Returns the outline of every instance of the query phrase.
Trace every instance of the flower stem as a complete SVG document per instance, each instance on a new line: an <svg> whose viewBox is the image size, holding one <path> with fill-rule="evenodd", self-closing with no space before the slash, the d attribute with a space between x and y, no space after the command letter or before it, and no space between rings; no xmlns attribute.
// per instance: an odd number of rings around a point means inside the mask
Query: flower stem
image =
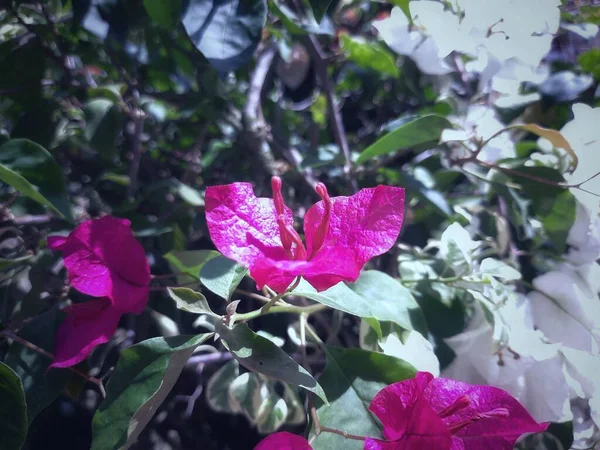
<svg viewBox="0 0 600 450"><path fill-rule="evenodd" d="M276 305L270 308L265 312L263 307L247 313L235 314L234 316L235 322L241 321L245 321L253 319L266 314L284 313L305 314L311 314L325 309L328 307L319 303L314 305L306 306L284 305Z"/></svg>
<svg viewBox="0 0 600 450"><path fill-rule="evenodd" d="M326 432L339 435L347 439L363 441L367 438L365 436L357 435L352 434L345 431L323 426L320 423L315 407L311 407L310 411L314 429L317 436L324 432Z"/></svg>

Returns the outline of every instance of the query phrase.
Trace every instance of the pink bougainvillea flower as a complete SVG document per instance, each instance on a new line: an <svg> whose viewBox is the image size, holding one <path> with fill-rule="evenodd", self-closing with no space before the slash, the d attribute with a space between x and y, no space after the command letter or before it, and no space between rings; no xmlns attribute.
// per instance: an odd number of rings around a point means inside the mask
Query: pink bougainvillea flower
<svg viewBox="0 0 600 450"><path fill-rule="evenodd" d="M69 367L85 359L95 346L108 341L114 333L121 315L126 312L141 313L147 302L150 279L150 268L142 246L133 236L128 220L108 216L98 219L85 221L70 233L68 237L56 236L48 237L48 248L62 252L64 261L72 287L83 293L100 299L84 303L76 304L67 309L68 315L58 332L53 367Z"/></svg>
<svg viewBox="0 0 600 450"><path fill-rule="evenodd" d="M287 432L278 432L268 436L268 437L262 440L253 450L312 450L312 448L306 439L298 435Z"/></svg>
<svg viewBox="0 0 600 450"><path fill-rule="evenodd" d="M294 229L292 212L284 203L282 193L282 181L277 177L272 178L273 199L256 197L250 183L237 183L207 188L205 197L206 217L212 240L222 254L248 268L259 288L267 285L277 292L283 292L297 276L302 276L319 291L325 290L341 281L355 281L366 262L373 257L387 252L395 243L402 225L404 208L404 189L381 185L375 188L363 189L353 196L330 198L324 184L318 182L316 190L322 200L311 207L305 214L304 223L305 247L300 236Z"/></svg>
<svg viewBox="0 0 600 450"><path fill-rule="evenodd" d="M415 378L390 385L380 391L371 402L370 409L381 421L384 428L383 433L385 440L380 440L369 438L365 440L365 450L513 450L515 441L523 434L544 431L549 424L538 424L518 401L504 391L495 387L474 385L443 378L435 378L427 372L418 372Z"/></svg>

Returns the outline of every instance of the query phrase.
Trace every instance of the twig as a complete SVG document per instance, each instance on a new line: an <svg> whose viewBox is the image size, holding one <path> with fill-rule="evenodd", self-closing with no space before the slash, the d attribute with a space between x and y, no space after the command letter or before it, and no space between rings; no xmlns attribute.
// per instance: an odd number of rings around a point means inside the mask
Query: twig
<svg viewBox="0 0 600 450"><path fill-rule="evenodd" d="M315 64L316 73L327 102L327 106L333 134L336 142L342 151L345 160L344 171L353 191L358 191L358 185L356 180L353 175L354 170L348 141L341 114L338 108L334 92L334 88L329 77L328 70L328 59L324 54L318 42L314 36L308 35L305 40L306 44Z"/></svg>
<svg viewBox="0 0 600 450"><path fill-rule="evenodd" d="M132 134L131 149L133 156L130 168L129 175L130 185L129 183L127 194L129 198L133 197L137 188L138 180L138 176L142 153L141 137L143 132L144 112L136 106L139 95L138 90L133 90L134 100L134 104L131 112L134 129Z"/></svg>
<svg viewBox="0 0 600 450"><path fill-rule="evenodd" d="M54 355L42 348L20 337L16 334L10 330L6 329L0 332L0 335L19 343L25 347L50 359L54 361ZM106 398L106 393L101 379L91 376L72 366L67 368L87 381L97 385L103 398Z"/></svg>

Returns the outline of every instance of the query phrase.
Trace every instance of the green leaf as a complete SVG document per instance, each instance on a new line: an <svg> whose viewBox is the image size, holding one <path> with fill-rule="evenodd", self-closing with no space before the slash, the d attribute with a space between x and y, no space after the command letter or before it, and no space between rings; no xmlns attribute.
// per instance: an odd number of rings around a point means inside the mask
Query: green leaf
<svg viewBox="0 0 600 450"><path fill-rule="evenodd" d="M72 220L72 218L63 176L63 170L48 151L34 142L24 139L13 139L0 146L0 180L10 185L22 194L41 204L46 206L68 220Z"/></svg>
<svg viewBox="0 0 600 450"><path fill-rule="evenodd" d="M236 411L243 413L250 422L254 424L258 416L259 410L262 404L268 395L268 389L262 389L264 384L256 373L246 372L236 378L228 388L229 402Z"/></svg>
<svg viewBox="0 0 600 450"><path fill-rule="evenodd" d="M258 415L256 421L257 427L257 431L262 434L269 434L278 430L285 422L288 415L288 407L284 399L274 391L270 391L270 395L263 402L258 412Z"/></svg>
<svg viewBox="0 0 600 450"><path fill-rule="evenodd" d="M325 15L331 4L332 0L308 0L315 18L317 22L321 22L324 15Z"/></svg>
<svg viewBox="0 0 600 450"><path fill-rule="evenodd" d="M410 329L420 329L424 328L424 322L418 305L409 290L397 281L385 273L377 271L364 271L360 276L358 280L352 284L340 283L325 291L319 293L303 279L300 284L290 295L296 295L308 298L335 309L366 319L373 326L381 337L381 331L378 327L377 321L387 321L395 323L403 328Z"/></svg>
<svg viewBox="0 0 600 450"><path fill-rule="evenodd" d="M53 368L48 371L49 365L53 362L50 358L28 348L17 342L12 342L5 359L5 363L15 371L22 381L28 405L27 412L29 424L45 408L60 395L67 385L72 373L66 370ZM41 314L29 321L18 333L20 337L50 353L54 352L55 337L64 317L63 313L55 307Z"/></svg>
<svg viewBox="0 0 600 450"><path fill-rule="evenodd" d="M547 234L554 247L562 254L566 248L566 241L569 231L575 220L576 214L576 199L569 190L559 186L554 186L543 183L515 174L510 174L510 178L521 185L525 194L532 200L531 205L532 210L542 223ZM536 167L523 166L516 169L520 173L530 177L541 178L558 184L565 181L562 175L555 169L540 166Z"/></svg>
<svg viewBox="0 0 600 450"><path fill-rule="evenodd" d="M424 144L430 144L432 148L438 143L443 130L452 127L451 123L444 117L436 115L427 115L415 119L401 126L395 130L387 134L365 149L360 155L356 162L358 165L378 156L392 153L398 150L419 146L420 150L425 150Z"/></svg>
<svg viewBox="0 0 600 450"><path fill-rule="evenodd" d="M0 361L0 448L8 450L20 450L25 441L28 427L27 416L27 407L22 382L16 373L8 366Z"/></svg>
<svg viewBox="0 0 600 450"><path fill-rule="evenodd" d="M162 27L167 30L173 30L176 26L179 19L181 7L181 0L144 0L144 6L149 16Z"/></svg>
<svg viewBox="0 0 600 450"><path fill-rule="evenodd" d="M107 395L94 416L92 424L92 450L113 450L130 447L157 411L177 380L186 362L196 348L212 336L212 333L193 336L178 336L165 338L161 337L147 340L123 350L115 371L106 387Z"/></svg>
<svg viewBox="0 0 600 450"><path fill-rule="evenodd" d="M85 137L96 150L105 156L111 157L116 154L116 146L117 140L121 132L124 118L119 106L111 100L103 98L92 100L83 109L86 121L85 132Z"/></svg>
<svg viewBox="0 0 600 450"><path fill-rule="evenodd" d="M587 72L592 74L596 80L600 80L600 49L594 48L583 53L578 57L578 61L583 71Z"/></svg>
<svg viewBox="0 0 600 450"><path fill-rule="evenodd" d="M168 293L175 302L178 309L196 314L208 314L217 317L219 316L212 311L204 295L189 288L182 287L180 288L168 288Z"/></svg>
<svg viewBox="0 0 600 450"><path fill-rule="evenodd" d="M371 43L354 38L345 34L340 34L340 40L343 49L347 54L349 59L361 67L374 70L386 75L396 78L399 76L400 72L396 64L396 60L392 54L375 43Z"/></svg>
<svg viewBox="0 0 600 450"><path fill-rule="evenodd" d="M233 359L225 364L213 374L207 383L205 396L208 406L216 412L229 413L234 413L239 412L239 405L230 401L229 397L229 387L239 375L239 364L237 360Z"/></svg>
<svg viewBox="0 0 600 450"><path fill-rule="evenodd" d="M412 18L410 12L409 4L410 0L388 0L390 4L391 3L396 6L400 7L408 19L412 22Z"/></svg>
<svg viewBox="0 0 600 450"><path fill-rule="evenodd" d="M182 21L186 31L195 46L208 60L219 73L227 73L237 69L250 60L261 38L261 33L266 21L267 13L266 0L189 0L188 6L183 16Z"/></svg>
<svg viewBox="0 0 600 450"><path fill-rule="evenodd" d="M172 251L164 255L164 258L168 261L173 272L181 272L196 280L200 281L200 272L205 263L211 259L220 255L219 252L212 250L194 250L192 251ZM178 283L184 283L190 280L185 276L178 275L177 277Z"/></svg>
<svg viewBox="0 0 600 450"><path fill-rule="evenodd" d="M205 262L200 271L200 279L203 285L211 291L228 301L236 288L247 273L247 269L233 261L228 259L221 255L219 255Z"/></svg>
<svg viewBox="0 0 600 450"><path fill-rule="evenodd" d="M324 392L315 379L301 366L270 340L255 333L245 324L237 324L232 330L217 320L215 327L216 331L220 336L222 341L240 364L252 371L260 373L274 379L301 387L316 394L325 402L327 401Z"/></svg>
<svg viewBox="0 0 600 450"><path fill-rule="evenodd" d="M181 199L190 205L196 207L204 207L204 199L202 195L201 195L199 191L183 183L179 183L177 190L177 192Z"/></svg>
<svg viewBox="0 0 600 450"><path fill-rule="evenodd" d="M354 434L378 438L382 435L378 420L368 410L369 405L374 396L384 387L393 383L414 377L417 371L409 364L397 358L379 353L358 349L344 349L332 347L328 347L326 352L327 356L327 365L319 380L326 391L331 405L317 405L317 413L321 425L346 431ZM322 433L311 443L314 450L322 450L338 449L351 450L362 450L364 443L359 441L347 440L340 436L329 433Z"/></svg>

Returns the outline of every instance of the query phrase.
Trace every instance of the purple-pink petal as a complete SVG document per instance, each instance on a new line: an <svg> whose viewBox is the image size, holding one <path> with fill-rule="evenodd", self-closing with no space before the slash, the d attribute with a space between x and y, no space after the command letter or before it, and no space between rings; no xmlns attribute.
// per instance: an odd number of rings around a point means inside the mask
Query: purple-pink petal
<svg viewBox="0 0 600 450"><path fill-rule="evenodd" d="M73 305L69 308L68 315L57 332L54 361L50 367L61 368L72 366L86 359L96 346L109 341L113 336L119 321L121 313L112 308L110 300L105 298Z"/></svg>
<svg viewBox="0 0 600 450"><path fill-rule="evenodd" d="M359 271L369 259L386 252L394 245L400 232L404 215L405 190L401 188L380 185L375 188L367 188L350 197L331 197L332 207L329 219L329 228L323 240L317 233L319 226L324 219L327 212L325 202L321 201L312 206L304 216L304 229L308 255L314 255L312 259L323 253L334 253L341 250L348 254L353 254L353 260L349 263ZM315 240L323 241L319 249L315 251ZM358 272L352 278L356 280ZM325 259L332 260L333 256Z"/></svg>
<svg viewBox="0 0 600 450"><path fill-rule="evenodd" d="M252 268L257 260L267 257L276 260L286 259L286 255L282 245L275 207L272 199L266 198L256 198L251 183L231 183L233 184L207 187L205 197L205 207L207 223L211 238L218 250L225 256L248 268ZM291 210L285 206L285 219L289 226L293 226L293 218Z"/></svg>
<svg viewBox="0 0 600 450"><path fill-rule="evenodd" d="M447 427L436 413L431 408L423 396L423 392L434 377L429 373L419 372L415 378L392 384L379 391L371 403L369 408L380 420L384 426L383 435L386 440L398 443L397 449L426 450L432 448L442 450L450 448L451 436Z"/></svg>
<svg viewBox="0 0 600 450"><path fill-rule="evenodd" d="M278 432L268 436L268 437L262 440L253 450L312 450L312 448L306 439L301 436L286 432Z"/></svg>
<svg viewBox="0 0 600 450"><path fill-rule="evenodd" d="M107 216L102 218L83 222L66 238L58 237L48 237L49 248L62 251L65 264L68 272L71 285L80 292L95 297L107 297L114 303L114 307L123 312L142 312L149 292L150 270L143 247L133 236L128 220Z"/></svg>
<svg viewBox="0 0 600 450"><path fill-rule="evenodd" d="M451 379L439 378L432 380L422 395L436 413L445 415L442 420L451 429L455 429L452 450L512 450L515 442L522 434L540 432L545 430L549 424L538 424L521 404L508 393L500 389L489 386L472 385ZM453 406L462 399L469 399L459 408Z"/></svg>

